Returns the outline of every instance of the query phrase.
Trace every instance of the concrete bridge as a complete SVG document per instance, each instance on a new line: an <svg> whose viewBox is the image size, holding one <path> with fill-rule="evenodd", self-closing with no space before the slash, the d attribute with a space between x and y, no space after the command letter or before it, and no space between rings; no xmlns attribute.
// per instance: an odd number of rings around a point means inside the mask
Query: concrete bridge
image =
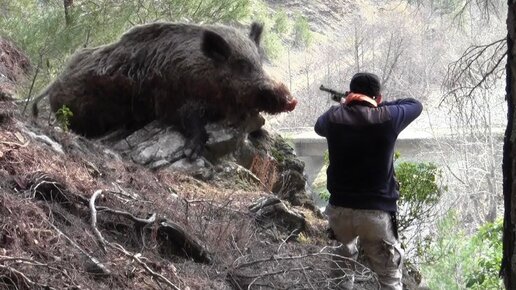
<svg viewBox="0 0 516 290"><path fill-rule="evenodd" d="M448 130L440 130L440 135L436 137L431 133L413 128L409 127L399 135L395 150L401 154L401 160L410 161L426 161L438 164L442 162L443 158L453 154L449 147L455 143L454 138ZM296 153L299 159L305 163L305 171L311 184L323 166L323 157L324 153L327 149L326 139L317 135L312 128L308 127L306 128L297 128L280 130L280 133L288 140L292 141ZM497 128L494 132L498 143L503 137L504 128Z"/></svg>

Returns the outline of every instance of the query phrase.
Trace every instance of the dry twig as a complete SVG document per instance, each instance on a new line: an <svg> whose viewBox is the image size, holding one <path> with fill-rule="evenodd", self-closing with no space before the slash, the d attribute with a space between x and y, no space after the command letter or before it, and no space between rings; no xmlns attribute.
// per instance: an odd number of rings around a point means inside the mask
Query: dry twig
<svg viewBox="0 0 516 290"><path fill-rule="evenodd" d="M30 288L30 289L37 288L53 290L57 290L57 288L52 287L48 285L36 283L29 278L22 272L12 267L4 265L0 265L0 269L4 269L12 273L23 280L25 282L26 286Z"/></svg>
<svg viewBox="0 0 516 290"><path fill-rule="evenodd" d="M57 268L49 265L50 264L43 263L26 258L19 257L3 256L0 255L0 263L9 262L19 263L26 264L32 266L38 266L45 267L51 270L58 272L69 279L69 281L73 281L73 279L69 276L67 272Z"/></svg>
<svg viewBox="0 0 516 290"><path fill-rule="evenodd" d="M94 268L89 267L88 272L93 272L98 274L107 275L111 274L111 272L97 259L89 254L83 249L74 241L53 224L49 222L50 226L67 240L77 249L84 255L93 263L94 267Z"/></svg>
<svg viewBox="0 0 516 290"><path fill-rule="evenodd" d="M369 283L378 283L372 271L362 264L352 259L335 254L325 252L325 247L321 251L304 255L290 256L284 256L274 255L268 258L264 258L237 264L236 260L228 273L228 278L240 289L244 288L251 289L251 287L272 288L283 288L277 284L281 283L288 285L287 289L338 289L339 285L351 275L355 276L355 281L359 281ZM350 266L341 267L342 263ZM264 271L260 271L260 269L268 269Z"/></svg>
<svg viewBox="0 0 516 290"><path fill-rule="evenodd" d="M99 230L98 230L96 225L97 223L97 212L95 206L95 201L98 195L102 194L102 190L99 190L95 191L91 198L89 203L91 214L91 226L95 235L96 235L98 241L103 251L106 252L105 246L107 242L103 237Z"/></svg>
<svg viewBox="0 0 516 290"><path fill-rule="evenodd" d="M96 236L101 245L106 246L106 245L113 249L114 249L128 257L135 260L138 264L144 268L150 275L158 280L163 282L173 289L180 289L165 277L151 269L146 263L142 261L140 253L135 254L128 251L122 246L116 243L111 243L104 239L104 238L96 226L97 219L96 215L97 213L95 205L95 201L98 195L102 194L102 190L96 190L92 196L89 203L91 216L91 225ZM130 214L127 215L134 217Z"/></svg>

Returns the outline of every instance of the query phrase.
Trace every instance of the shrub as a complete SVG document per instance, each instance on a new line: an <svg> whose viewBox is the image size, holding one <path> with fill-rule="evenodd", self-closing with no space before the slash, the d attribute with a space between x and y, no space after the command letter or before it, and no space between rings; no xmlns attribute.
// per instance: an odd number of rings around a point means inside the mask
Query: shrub
<svg viewBox="0 0 516 290"><path fill-rule="evenodd" d="M494 222L484 224L473 237L470 242L471 251L475 257L476 266L466 273L466 288L481 290L482 289L503 289L502 279L498 276L503 254L502 234L503 232L503 219L499 219Z"/></svg>
<svg viewBox="0 0 516 290"><path fill-rule="evenodd" d="M503 282L498 276L499 267L502 257L502 230L503 224L501 219L491 223L485 223L474 235L469 236L460 228L460 224L455 213L451 212L439 222L434 238L421 256L423 260L421 270L430 289L483 289L503 289Z"/></svg>
<svg viewBox="0 0 516 290"><path fill-rule="evenodd" d="M266 54L269 59L276 59L283 54L284 54L284 47L281 39L278 34L270 30L265 34L265 36L263 39L263 47Z"/></svg>
<svg viewBox="0 0 516 290"><path fill-rule="evenodd" d="M428 221L434 213L433 209L440 199L443 192L446 188L438 185L438 179L443 175L435 164L426 162L401 162L395 167L396 177L400 185L400 198L398 204L400 209L399 220L399 231L403 232L417 221Z"/></svg>
<svg viewBox="0 0 516 290"><path fill-rule="evenodd" d="M70 124L70 120L73 116L73 112L65 105L64 105L60 108L59 108L55 114L57 122L61 128L65 131L68 131L69 129Z"/></svg>
<svg viewBox="0 0 516 290"><path fill-rule="evenodd" d="M294 28L294 41L296 46L301 47L309 47L312 41L312 34L309 25L308 20L303 16L298 16L295 21Z"/></svg>
<svg viewBox="0 0 516 290"><path fill-rule="evenodd" d="M273 26L274 31L281 35L286 34L289 30L289 23L288 16L284 10L281 10L276 14L274 24L274 28Z"/></svg>

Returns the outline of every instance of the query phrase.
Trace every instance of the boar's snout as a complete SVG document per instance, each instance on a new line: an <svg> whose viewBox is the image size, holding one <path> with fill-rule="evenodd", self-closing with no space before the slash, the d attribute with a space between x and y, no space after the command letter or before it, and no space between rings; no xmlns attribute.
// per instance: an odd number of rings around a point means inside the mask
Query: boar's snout
<svg viewBox="0 0 516 290"><path fill-rule="evenodd" d="M260 111L264 111L272 114L284 112L288 112L294 110L297 104L297 100L291 95L287 87L282 83L274 82L274 80L271 84L261 87L258 91L257 96L257 105Z"/></svg>
<svg viewBox="0 0 516 290"><path fill-rule="evenodd" d="M286 111L292 111L294 110L296 106L298 101L294 98L292 98L287 104Z"/></svg>

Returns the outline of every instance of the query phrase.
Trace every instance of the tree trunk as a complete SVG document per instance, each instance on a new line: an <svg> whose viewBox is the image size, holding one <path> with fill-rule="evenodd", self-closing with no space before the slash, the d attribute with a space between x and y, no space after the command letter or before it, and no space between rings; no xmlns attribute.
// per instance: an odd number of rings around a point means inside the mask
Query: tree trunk
<svg viewBox="0 0 516 290"><path fill-rule="evenodd" d="M504 215L503 256L501 272L504 279L506 289L516 289L516 259L514 251L515 247L516 203L516 178L512 178L516 171L516 164L513 151L516 135L512 132L515 127L514 108L516 93L516 63L514 47L514 39L516 39L516 23L515 19L516 13L516 0L508 0L508 6L507 27L508 31L507 40L507 48L508 46L506 73L507 75L506 92L506 96L508 108L508 123L505 134L504 141L503 166L503 188L505 211Z"/></svg>
<svg viewBox="0 0 516 290"><path fill-rule="evenodd" d="M71 7L73 4L73 0L63 0L63 3L65 15L65 20L66 26L69 26L71 23L71 18L70 11Z"/></svg>

